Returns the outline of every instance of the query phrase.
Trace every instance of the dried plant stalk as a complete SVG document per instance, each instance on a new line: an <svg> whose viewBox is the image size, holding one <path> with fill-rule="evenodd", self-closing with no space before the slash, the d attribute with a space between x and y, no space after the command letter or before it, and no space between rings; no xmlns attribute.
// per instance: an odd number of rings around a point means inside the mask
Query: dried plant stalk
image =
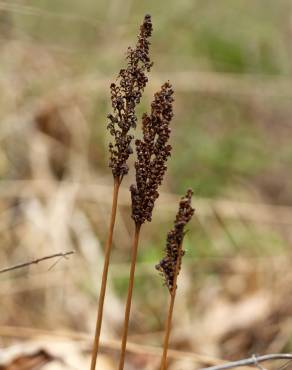
<svg viewBox="0 0 292 370"><path fill-rule="evenodd" d="M119 180L115 178L114 182L114 186L112 204L111 216L109 229L108 236L105 248L104 255L104 262L101 285L98 304L98 308L97 319L96 323L95 336L92 353L91 364L91 370L95 370L99 348L100 337L102 321L104 303L106 291L107 279L110 260L111 251L112 247L113 234L117 210L118 196L120 184Z"/></svg>
<svg viewBox="0 0 292 370"><path fill-rule="evenodd" d="M177 280L181 267L182 258L185 252L182 248L185 234L185 227L192 217L194 213L194 210L191 206L192 190L188 190L185 196L181 200L179 204L179 209L174 224L174 228L168 233L164 257L156 267L157 270L163 275L165 282L170 294L170 302L165 328L165 335L160 370L165 370L167 367L167 355L171 330L172 319L177 287Z"/></svg>
<svg viewBox="0 0 292 370"><path fill-rule="evenodd" d="M155 200L159 197L158 189L162 182L167 167L166 162L171 153L171 147L168 143L170 132L169 125L173 116L173 91L169 81L162 86L160 91L155 94L154 99L151 105L151 115L144 114L142 120L143 136L143 140L136 140L137 161L135 162L136 176L136 184L130 187L132 202L132 218L135 223L135 231L132 248L130 276L129 280L127 300L126 304L119 365L119 370L123 370L124 368L128 331L134 282L135 269L140 232L142 224L147 221L151 222Z"/></svg>
<svg viewBox="0 0 292 370"><path fill-rule="evenodd" d="M152 33L152 24L150 15L146 15L140 29L137 43L135 48L129 48L127 54L127 68L121 69L116 82L111 84L111 98L113 113L108 116L109 121L108 128L110 133L113 137L113 142L109 143L110 161L109 165L112 171L114 182L111 216L108 236L105 249L105 255L99 299L96 326L91 362L91 370L95 370L99 348L100 337L103 314L103 310L106 291L108 272L112 247L113 234L116 216L119 191L120 185L124 177L128 172L127 160L132 153L131 143L133 136L128 132L136 127L137 118L136 115L136 105L140 103L142 93L148 81L146 72L149 72L152 65L149 55L149 39Z"/></svg>
<svg viewBox="0 0 292 370"><path fill-rule="evenodd" d="M123 334L121 348L121 352L119 365L119 369L123 369L125 360L126 347L127 341L129 322L131 306L132 298L134 283L136 263L139 240L140 235L141 225L137 224L135 227L135 231L134 236L132 248L131 263L129 280L129 284L127 298L125 314Z"/></svg>

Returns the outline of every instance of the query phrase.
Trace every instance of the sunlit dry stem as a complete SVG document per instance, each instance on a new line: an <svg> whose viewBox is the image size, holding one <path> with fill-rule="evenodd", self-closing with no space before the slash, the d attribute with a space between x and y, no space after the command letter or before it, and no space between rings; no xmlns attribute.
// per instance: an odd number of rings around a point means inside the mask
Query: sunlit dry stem
<svg viewBox="0 0 292 370"><path fill-rule="evenodd" d="M176 264L176 266L174 278L173 283L174 281L173 287L170 294L170 301L168 315L166 320L165 329L165 335L164 340L163 351L160 370L165 370L167 367L167 355L168 349L171 330L173 313L175 300L177 287L177 280L180 269L180 258L178 258ZM178 254L180 257L182 250L182 243L181 243L178 250Z"/></svg>
<svg viewBox="0 0 292 370"><path fill-rule="evenodd" d="M129 278L128 293L125 312L124 324L122 338L120 358L119 365L119 370L123 370L124 368L126 349L128 333L129 322L131 307L132 297L134 284L135 270L137 258L137 254L140 234L141 226L140 224L135 224L135 232L132 246L131 261L130 274Z"/></svg>
<svg viewBox="0 0 292 370"><path fill-rule="evenodd" d="M112 247L113 235L114 228L117 210L117 206L119 190L121 182L119 178L114 178L114 184L112 200L112 205L110 223L108 237L106 243L104 255L104 264L103 269L101 286L100 290L98 308L96 325L95 336L93 346L91 362L91 370L95 370L96 366L97 359L97 355L99 350L99 346L103 313L104 304L109 266Z"/></svg>

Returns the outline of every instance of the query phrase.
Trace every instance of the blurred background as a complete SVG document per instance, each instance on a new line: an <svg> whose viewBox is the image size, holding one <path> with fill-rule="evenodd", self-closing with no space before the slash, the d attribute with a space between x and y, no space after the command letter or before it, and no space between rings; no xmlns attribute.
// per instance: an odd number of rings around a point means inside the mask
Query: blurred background
<svg viewBox="0 0 292 370"><path fill-rule="evenodd" d="M292 239L291 143L292 129L292 3L288 0L236 0L170 0L166 1L100 0L0 0L0 268L61 251L75 250L75 255L52 266L51 261L0 276L0 347L6 347L16 342L15 336L32 337L24 330L60 330L87 334L87 356L95 324L97 296L103 260L103 246L107 234L113 181L108 165L107 113L111 112L109 86L125 63L125 53L129 45L135 46L137 33L145 13L151 13L154 27L150 54L154 64L138 115L147 110L154 93L165 80L171 80L175 90L175 117L172 124L173 153L164 185L151 222L143 227L138 262L129 340L137 346L128 356L128 369L157 369L160 359L145 347L161 346L168 293L154 267L163 254L166 233L172 226L179 198L189 186L194 189L196 214L185 240L186 255L183 262L175 310L171 343L171 348L224 359L238 359L256 353L292 351L292 301L291 245ZM133 226L130 216L130 198L128 189L134 178L133 170L123 183L119 205L102 337L109 342L103 349L110 370L118 355L113 345L120 337L123 317ZM176 356L170 360L170 369L194 369L205 364L195 358Z"/></svg>

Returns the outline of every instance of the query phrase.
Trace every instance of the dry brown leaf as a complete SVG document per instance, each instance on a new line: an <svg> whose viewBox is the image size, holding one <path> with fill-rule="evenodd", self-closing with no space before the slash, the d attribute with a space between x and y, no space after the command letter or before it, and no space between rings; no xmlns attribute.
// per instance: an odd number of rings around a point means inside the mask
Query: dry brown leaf
<svg viewBox="0 0 292 370"><path fill-rule="evenodd" d="M0 350L0 370L36 370L40 369L45 370L77 370L89 368L89 356L84 354L82 346L83 344L69 341L61 341L59 340L55 342L45 340L22 343ZM107 356L103 355L99 357L97 370L113 370L113 365Z"/></svg>

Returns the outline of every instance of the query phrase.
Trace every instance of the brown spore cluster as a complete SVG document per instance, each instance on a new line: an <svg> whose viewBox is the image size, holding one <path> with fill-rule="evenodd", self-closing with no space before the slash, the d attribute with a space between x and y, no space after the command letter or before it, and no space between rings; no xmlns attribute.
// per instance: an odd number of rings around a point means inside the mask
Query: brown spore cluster
<svg viewBox="0 0 292 370"><path fill-rule="evenodd" d="M166 163L169 156L170 156L172 147L168 143L171 130L169 126L173 116L173 90L170 83L166 82L162 86L159 92L155 94L154 99L151 105L151 114L144 114L142 120L143 140L136 140L136 145L137 159L135 163L136 177L136 184L130 187L132 202L132 217L136 224L141 225L146 221L151 221L155 201L159 196L158 189L162 182L165 172L167 168Z"/></svg>
<svg viewBox="0 0 292 370"><path fill-rule="evenodd" d="M174 228L167 234L167 238L165 251L165 255L158 265L156 265L156 269L162 274L166 284L171 294L176 288L175 283L175 279L178 275L180 271L181 265L181 260L185 252L182 248L182 245L185 234L185 227L191 219L194 213L194 210L191 205L191 200L193 192L190 188L184 197L181 198L179 205L179 209L174 222Z"/></svg>
<svg viewBox="0 0 292 370"><path fill-rule="evenodd" d="M111 84L110 88L113 113L108 115L109 122L108 127L110 133L113 137L113 141L109 145L110 159L109 166L112 170L113 176L121 181L124 175L128 173L129 169L127 163L128 158L133 151L131 147L133 136L129 133L130 129L136 127L137 119L135 109L137 104L139 104L145 87L148 81L148 78L145 72L149 72L153 64L150 59L149 54L150 38L152 34L152 24L150 15L146 15L140 29L137 43L135 48L129 47L127 53L127 68L121 69L116 82Z"/></svg>

